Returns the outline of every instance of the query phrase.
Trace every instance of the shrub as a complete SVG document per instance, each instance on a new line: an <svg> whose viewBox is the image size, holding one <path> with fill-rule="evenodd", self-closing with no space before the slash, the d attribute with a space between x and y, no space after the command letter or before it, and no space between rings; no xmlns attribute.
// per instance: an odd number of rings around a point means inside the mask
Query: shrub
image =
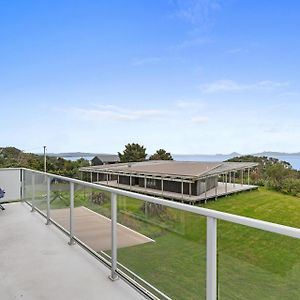
<svg viewBox="0 0 300 300"><path fill-rule="evenodd" d="M295 178L287 178L283 180L282 187L281 191L287 194L297 196L300 192L300 180Z"/></svg>

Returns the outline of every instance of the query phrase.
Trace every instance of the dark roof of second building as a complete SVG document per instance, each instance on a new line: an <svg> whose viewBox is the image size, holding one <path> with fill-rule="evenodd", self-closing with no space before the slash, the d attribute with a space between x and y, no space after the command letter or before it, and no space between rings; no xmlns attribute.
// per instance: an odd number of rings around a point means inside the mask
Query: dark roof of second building
<svg viewBox="0 0 300 300"><path fill-rule="evenodd" d="M106 162L119 162L120 160L119 161L119 157L118 155L110 154L99 154L95 156L92 160L95 160L93 159L98 158L100 160L105 163Z"/></svg>

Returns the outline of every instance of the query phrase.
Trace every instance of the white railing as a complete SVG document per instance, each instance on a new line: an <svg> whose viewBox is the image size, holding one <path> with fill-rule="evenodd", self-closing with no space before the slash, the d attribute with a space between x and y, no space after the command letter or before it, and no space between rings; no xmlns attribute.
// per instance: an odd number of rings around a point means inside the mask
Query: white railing
<svg viewBox="0 0 300 300"><path fill-rule="evenodd" d="M231 214L204 208L185 204L123 190L74 179L57 175L23 168L19 169L23 174L22 178L24 178L24 172L30 172L32 175L32 210L38 209L34 206L35 200L35 174L46 176L47 180L47 203L46 224L55 223L51 218L50 201L51 184L51 179L56 179L65 181L70 183L70 230L68 232L70 238L69 245L74 244L74 240L78 240L74 235L73 229L74 189L74 183L79 185L111 193L111 263L108 263L111 269L110 280L116 280L121 273L118 269L117 252L117 195L120 195L180 210L193 213L207 218L206 259L206 300L217 300L217 220L221 220L253 228L294 238L300 239L300 229L277 224L246 217ZM159 292L155 287L151 287L165 299L171 299L161 292ZM159 299L146 290L142 291L150 297ZM93 251L81 241L82 244L95 255L99 255ZM24 179L22 182L22 194L24 197ZM140 278L144 283L146 282L136 274L136 278ZM127 275L127 281L131 281Z"/></svg>

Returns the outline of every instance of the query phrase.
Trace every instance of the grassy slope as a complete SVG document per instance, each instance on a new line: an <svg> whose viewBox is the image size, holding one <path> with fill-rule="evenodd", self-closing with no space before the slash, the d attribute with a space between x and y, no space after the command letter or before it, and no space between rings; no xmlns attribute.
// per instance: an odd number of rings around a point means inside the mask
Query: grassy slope
<svg viewBox="0 0 300 300"><path fill-rule="evenodd" d="M300 272L300 241L289 238L224 222L218 222L218 241L219 293L220 299L298 299L300 292L299 284ZM204 299L205 273L205 219L188 213L176 218L173 223L173 227L179 234L167 231L155 238L156 243L123 249L119 249L119 260L124 264L175 299ZM295 197L287 196L263 189L232 196L208 203L205 207L292 226L300 227L300 199ZM142 232L144 227L130 226ZM174 210L168 210L167 215L175 214ZM177 228L180 221L182 228ZM143 233L147 234L147 230Z"/></svg>
<svg viewBox="0 0 300 300"><path fill-rule="evenodd" d="M204 207L212 209L254 218L282 224L287 226L300 227L300 198L283 194L265 189L265 188L258 189L260 190L248 192L238 194L219 199L217 202L210 202Z"/></svg>
<svg viewBox="0 0 300 300"><path fill-rule="evenodd" d="M295 239L248 228L241 226L227 224L226 222L219 222L219 237L218 242L220 271L219 272L220 293L223 299L298 299L300 292L299 288L300 268L300 241ZM206 206L209 208L241 215L277 223L300 228L300 199L296 197L281 194L264 189L257 191L245 193L222 199L218 202L210 203ZM228 259L233 261L232 266L227 269L226 262ZM241 286L241 294L238 294L236 286Z"/></svg>

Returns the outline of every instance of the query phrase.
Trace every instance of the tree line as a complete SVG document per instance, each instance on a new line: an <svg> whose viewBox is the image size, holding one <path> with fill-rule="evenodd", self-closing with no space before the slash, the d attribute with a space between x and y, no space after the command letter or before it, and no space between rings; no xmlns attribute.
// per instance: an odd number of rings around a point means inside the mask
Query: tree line
<svg viewBox="0 0 300 300"><path fill-rule="evenodd" d="M251 183L257 185L264 186L270 189L278 191L287 194L296 196L300 194L300 172L292 168L291 164L289 162L280 160L275 158L263 156L259 157L250 155L245 155L247 156L242 156L233 158L228 160L230 162L257 162L258 166L251 174Z"/></svg>
<svg viewBox="0 0 300 300"><path fill-rule="evenodd" d="M26 153L14 147L0 147L0 168L17 167L23 167L43 171L44 169L44 159L42 155L31 153ZM79 169L90 165L90 161L83 158L73 161L59 157L47 156L47 172L69 177L74 178L80 178ZM121 162L130 162L147 160L147 155L145 147L136 143L130 143L125 146L124 152L118 154ZM154 154L149 157L149 160L173 160L171 154L163 149L159 149Z"/></svg>
<svg viewBox="0 0 300 300"><path fill-rule="evenodd" d="M125 147L125 148L122 153L118 151L118 155L120 159L120 162L138 162L145 161L147 158L146 148L144 146L137 143L128 143ZM149 157L149 160L173 160L173 158L171 154L165 150L163 149L158 149L156 152Z"/></svg>
<svg viewBox="0 0 300 300"><path fill-rule="evenodd" d="M45 170L44 169L44 161L43 156L36 154L30 153L26 153L14 147L5 147L0 149L0 168L11 167L21 167L33 169L41 171ZM55 157L47 156L47 172L53 173L64 176L75 178L79 178L79 168L89 166L89 161L82 158L75 161L71 161L60 157Z"/></svg>

